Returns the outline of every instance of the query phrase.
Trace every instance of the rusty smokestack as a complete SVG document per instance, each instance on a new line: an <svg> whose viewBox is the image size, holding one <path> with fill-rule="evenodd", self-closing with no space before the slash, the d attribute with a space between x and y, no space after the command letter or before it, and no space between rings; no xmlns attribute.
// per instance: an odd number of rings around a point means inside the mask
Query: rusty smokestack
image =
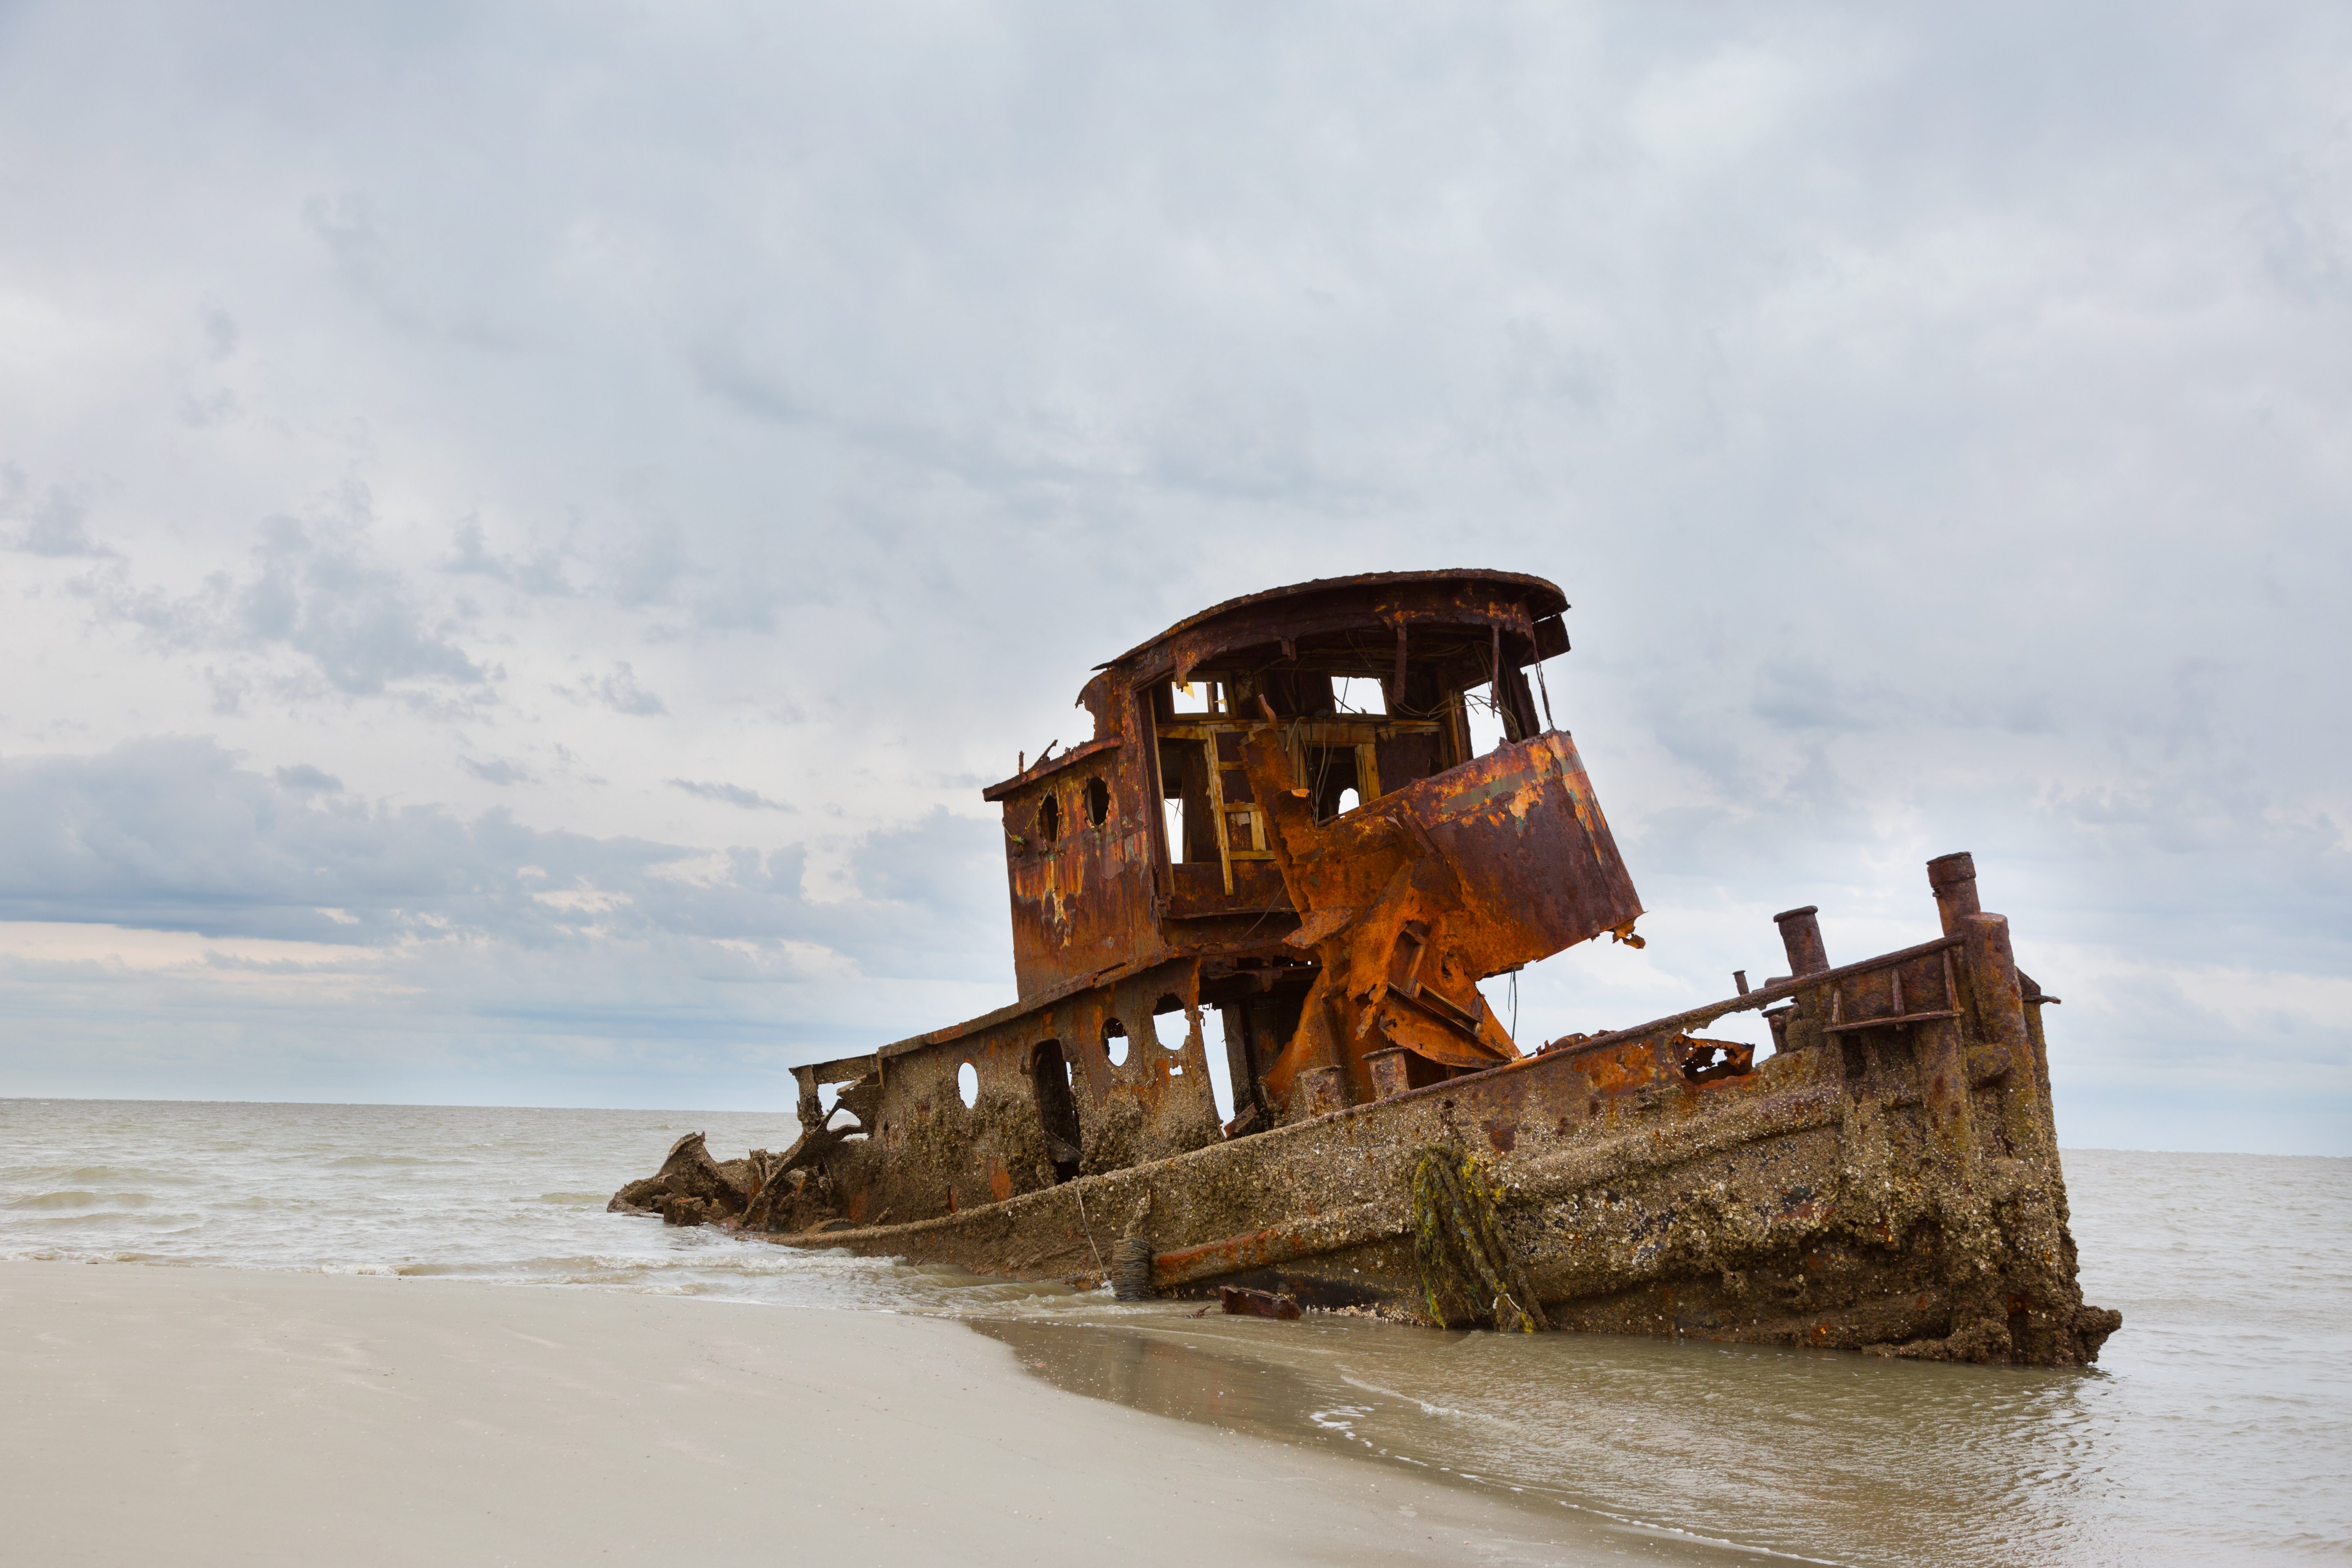
<svg viewBox="0 0 2352 1568"><path fill-rule="evenodd" d="M1963 919L1980 912L1972 855L1968 852L1958 852L1933 858L1927 863L1930 885L1937 903L1943 933L1948 936L1959 931Z"/></svg>
<svg viewBox="0 0 2352 1568"><path fill-rule="evenodd" d="M1781 934L1793 979L1826 971L1830 965L1818 925L1816 906L1806 906L1774 916Z"/></svg>

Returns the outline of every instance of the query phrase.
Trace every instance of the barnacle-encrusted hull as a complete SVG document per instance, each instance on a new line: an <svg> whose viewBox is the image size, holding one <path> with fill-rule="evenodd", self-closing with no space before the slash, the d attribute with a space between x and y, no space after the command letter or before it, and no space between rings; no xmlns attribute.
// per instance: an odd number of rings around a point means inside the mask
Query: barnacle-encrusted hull
<svg viewBox="0 0 2352 1568"><path fill-rule="evenodd" d="M905 1224L862 1225L758 1193L756 1162L713 1168L738 1195L697 1216L793 1226L771 1240L959 1266L980 1274L1098 1284L1121 1237L1148 1236L1161 1294L1210 1297L1222 1283L1277 1289L1315 1306L1363 1308L1424 1322L1433 1315L1414 1247L1412 1178L1415 1159L1434 1144L1474 1155L1500 1192L1500 1231L1553 1327L1864 1350L1893 1354L2056 1366L2088 1364L2119 1316L2083 1305L2048 1105L2040 998L2021 995L1999 916L1969 915L1951 937L1487 1070L1239 1138ZM1796 1000L1777 1024L1784 1048L1739 1072L1739 1056L1690 1037L1711 1016ZM1919 1022L1885 1026L1898 982ZM658 1178L624 1192L643 1208L665 1202ZM850 1188L846 1172L798 1186Z"/></svg>

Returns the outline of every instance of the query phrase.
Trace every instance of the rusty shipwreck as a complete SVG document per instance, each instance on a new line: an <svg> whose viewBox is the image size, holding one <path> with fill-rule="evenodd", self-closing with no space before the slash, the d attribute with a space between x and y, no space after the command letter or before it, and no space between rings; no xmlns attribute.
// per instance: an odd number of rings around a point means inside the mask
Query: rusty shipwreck
<svg viewBox="0 0 2352 1568"><path fill-rule="evenodd" d="M1477 984L1596 937L1637 942L1638 897L1569 733L1551 725L1540 667L1569 649L1561 591L1536 576L1458 570L1316 581L1230 600L1102 665L1079 696L1094 733L982 792L1002 808L1019 1001L994 1013L854 1057L799 1068L801 1137L791 1150L719 1163L694 1134L612 1206L814 1246L1187 1298L1237 1285L1422 1321L1655 1333L2038 1365L2087 1364L2119 1317L2083 1304L2053 1128L2040 988L2017 970L2004 917L1981 911L1968 855L1927 863L1937 926L1914 946L1832 964L1811 908L1777 917L1790 973L1669 1017L1521 1049ZM1698 1032L1737 1010L1763 1010L1775 1045L1769 1056ZM1220 1123L1202 1023L1215 1010L1236 1114Z"/></svg>

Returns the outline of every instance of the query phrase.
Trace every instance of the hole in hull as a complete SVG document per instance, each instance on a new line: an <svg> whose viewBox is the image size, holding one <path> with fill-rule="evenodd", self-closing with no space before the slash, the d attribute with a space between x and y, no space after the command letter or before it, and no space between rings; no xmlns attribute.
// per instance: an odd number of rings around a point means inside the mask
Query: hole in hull
<svg viewBox="0 0 2352 1568"><path fill-rule="evenodd" d="M1048 1040L1034 1047L1032 1060L1032 1075L1041 1124L1056 1184L1072 1180L1079 1173L1081 1134L1076 1101L1071 1088L1072 1072L1058 1041Z"/></svg>

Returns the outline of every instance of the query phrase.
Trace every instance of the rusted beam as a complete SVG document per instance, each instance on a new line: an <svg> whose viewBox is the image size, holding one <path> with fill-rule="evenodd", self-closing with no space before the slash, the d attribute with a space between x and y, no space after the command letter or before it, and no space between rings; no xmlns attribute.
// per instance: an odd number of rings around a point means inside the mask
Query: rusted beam
<svg viewBox="0 0 2352 1568"><path fill-rule="evenodd" d="M1759 987L1743 994L1634 1026L1578 1040L1562 1039L1542 1048L1545 1056L1565 1051L1579 1054L1665 1033L1683 1033L1735 1012L1760 1009L1841 981L1882 971L1962 945L1959 937L1945 937L1868 960Z"/></svg>

